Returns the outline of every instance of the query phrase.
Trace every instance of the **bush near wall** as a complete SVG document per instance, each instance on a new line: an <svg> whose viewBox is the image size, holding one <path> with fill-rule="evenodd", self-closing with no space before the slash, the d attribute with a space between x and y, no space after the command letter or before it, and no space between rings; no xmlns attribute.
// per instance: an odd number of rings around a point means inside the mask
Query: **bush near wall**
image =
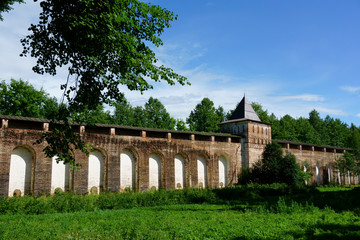
<svg viewBox="0 0 360 240"><path fill-rule="evenodd" d="M266 184L279 183L283 183L291 185L301 186L305 184L305 180L308 180L309 176L301 170L299 165L296 160L296 157L292 153L288 152L284 155L281 147L277 142L272 142L267 144L264 151L262 155L262 159L255 163L252 168L244 169L239 176L238 183L242 185L252 183Z"/></svg>
<svg viewBox="0 0 360 240"><path fill-rule="evenodd" d="M275 197L294 194L302 194L318 192L314 187L295 187L284 184L261 185L255 184L251 184L246 186L240 186L217 189L201 189L191 188L180 190L173 190L167 191L163 190L143 192L125 192L121 193L105 192L98 195L80 195L73 193L67 193L59 192L54 195L34 197L28 196L20 197L0 198L0 214L33 214L56 213L102 210L107 209L121 209L141 207L181 204L200 204L204 203L215 204L219 204L228 203L232 201L244 201L258 199L262 199L268 197Z"/></svg>

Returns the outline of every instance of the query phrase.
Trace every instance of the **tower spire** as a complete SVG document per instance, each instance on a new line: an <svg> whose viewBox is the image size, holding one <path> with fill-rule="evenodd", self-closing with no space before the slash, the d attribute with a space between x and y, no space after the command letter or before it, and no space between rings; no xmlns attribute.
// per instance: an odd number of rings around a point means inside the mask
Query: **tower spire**
<svg viewBox="0 0 360 240"><path fill-rule="evenodd" d="M229 119L230 120L243 119L257 121L261 122L260 118L259 118L249 102L247 100L244 92L244 96L243 98Z"/></svg>

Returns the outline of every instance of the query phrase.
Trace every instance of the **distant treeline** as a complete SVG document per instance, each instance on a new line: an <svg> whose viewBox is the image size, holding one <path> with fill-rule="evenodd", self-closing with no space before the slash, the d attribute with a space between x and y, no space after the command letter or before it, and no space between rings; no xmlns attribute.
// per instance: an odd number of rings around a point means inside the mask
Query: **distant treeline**
<svg viewBox="0 0 360 240"><path fill-rule="evenodd" d="M234 110L227 112L220 105L216 108L213 102L209 98L205 98L198 104L195 107L185 121L181 119L176 119L170 116L163 104L156 98L150 97L144 106L132 106L124 96L121 101L112 103L111 107L114 111L105 110L104 106L99 106L94 110L88 110L84 109L84 112L75 114L86 114L91 117L90 122L97 123L112 124L174 130L187 130L194 131L215 132L219 132L219 123L229 118ZM272 124L272 139L341 147L347 147L360 150L360 129L353 124L348 125L339 119L335 119L327 115L323 120L315 109L311 111L308 118L302 117L296 119L288 115L278 118L273 114L269 114L267 110L264 110L260 104L252 102L252 106L262 121L268 123ZM38 90L27 82L12 79L8 85L4 80L0 84L0 114L29 117L48 118L52 118L59 108L59 104L56 98L51 96L42 89Z"/></svg>

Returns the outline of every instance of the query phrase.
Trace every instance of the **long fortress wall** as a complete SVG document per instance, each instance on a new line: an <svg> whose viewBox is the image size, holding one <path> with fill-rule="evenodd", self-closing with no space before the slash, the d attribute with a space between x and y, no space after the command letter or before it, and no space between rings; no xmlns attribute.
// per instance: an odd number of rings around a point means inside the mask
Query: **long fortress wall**
<svg viewBox="0 0 360 240"><path fill-rule="evenodd" d="M235 134L223 133L208 133L186 132L98 124L94 127L80 126L73 125L74 130L83 137L85 141L93 146L94 150L87 156L79 151L75 153L75 157L81 168L75 170L61 162L57 163L55 158L51 159L45 156L43 152L44 144L34 144L42 132L51 130L47 121L43 119L20 117L0 116L1 121L0 138L0 196L7 196L33 194L52 193L57 189L64 191L74 191L78 193L98 193L102 191L123 191L128 188L138 191L145 191L151 189L178 189L186 187L202 187L217 188L235 184L242 168L250 166L261 158L262 151L271 139L271 128L266 124L249 121L238 123L234 126L242 131ZM345 183L355 183L356 179L340 179L334 171L334 161L347 149L320 146L282 141L277 141L285 150L294 153L300 165L305 169L312 172L313 176L309 184L323 184L333 181Z"/></svg>
<svg viewBox="0 0 360 240"><path fill-rule="evenodd" d="M38 145L33 143L39 138L41 132L50 130L48 124L40 119L3 116L0 132L0 196L12 196L16 190L20 190L21 195L30 194L53 193L57 187L63 190L73 190L78 193L97 192L102 190L113 191L123 191L127 188L142 191L161 188L168 189L191 187L206 187L215 188L236 183L237 176L241 169L241 150L240 137L229 134L215 134L169 131L156 129L146 129L106 125L100 125L96 127L74 126L74 130L81 134L84 140L95 148L88 156L79 151L75 153L76 161L82 165L80 169L74 170L45 156L43 152L44 144Z"/></svg>

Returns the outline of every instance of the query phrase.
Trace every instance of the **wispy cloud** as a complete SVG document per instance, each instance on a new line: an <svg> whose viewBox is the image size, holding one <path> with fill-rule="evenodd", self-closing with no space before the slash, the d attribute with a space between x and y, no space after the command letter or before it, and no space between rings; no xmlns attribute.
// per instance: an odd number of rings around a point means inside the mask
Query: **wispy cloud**
<svg viewBox="0 0 360 240"><path fill-rule="evenodd" d="M289 96L285 96L275 97L274 100L277 101L284 101L293 100L310 101L324 101L325 99L325 98L319 95L309 94L303 94L299 95Z"/></svg>
<svg viewBox="0 0 360 240"><path fill-rule="evenodd" d="M360 87L350 86L344 86L340 87L342 90L352 93L355 93L360 91Z"/></svg>
<svg viewBox="0 0 360 240"><path fill-rule="evenodd" d="M360 117L360 113L359 113L355 116Z"/></svg>
<svg viewBox="0 0 360 240"><path fill-rule="evenodd" d="M343 111L338 109L334 109L323 107L315 107L313 108L322 113L324 113L334 115L342 116L346 116L349 114Z"/></svg>

